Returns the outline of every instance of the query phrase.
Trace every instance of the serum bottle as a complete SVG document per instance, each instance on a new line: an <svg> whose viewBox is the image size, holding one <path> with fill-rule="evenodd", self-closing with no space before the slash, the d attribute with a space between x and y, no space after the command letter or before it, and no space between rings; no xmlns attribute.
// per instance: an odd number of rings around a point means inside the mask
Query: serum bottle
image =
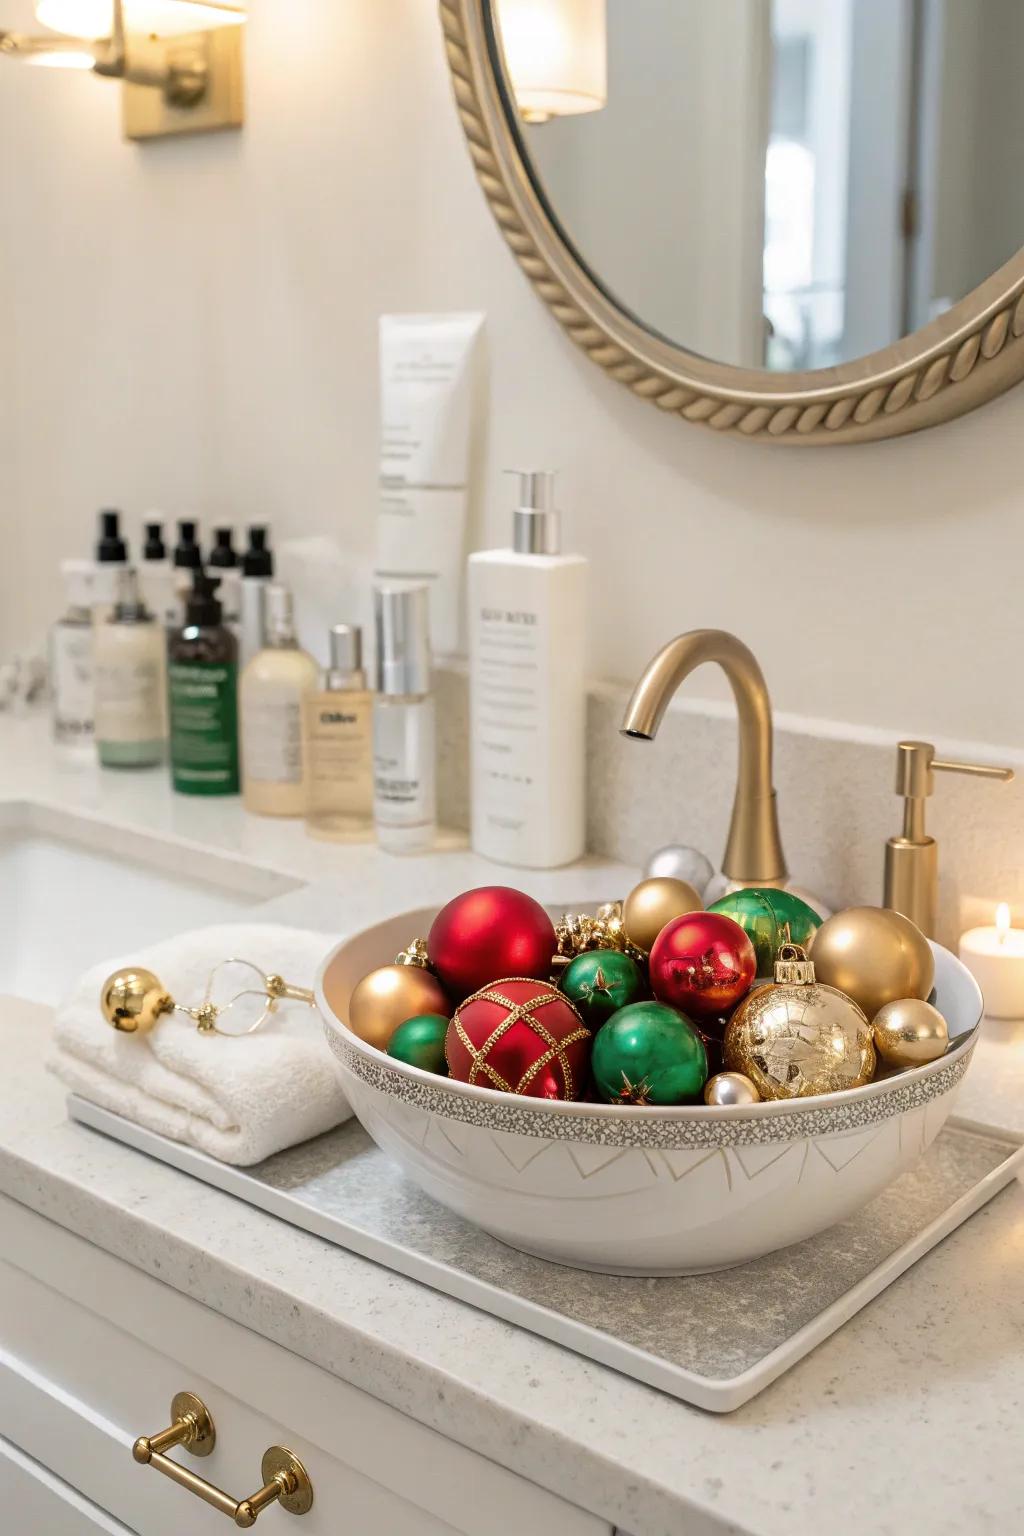
<svg viewBox="0 0 1024 1536"><path fill-rule="evenodd" d="M500 862L537 869L561 866L581 856L585 845L585 689L586 559L560 552L559 516L554 507L554 474L543 471L519 473L520 492L513 518L513 548L471 554L469 576L472 844L475 851Z"/></svg>
<svg viewBox="0 0 1024 1536"><path fill-rule="evenodd" d="M362 635L360 627L338 624L330 629L330 663L322 688L304 699L304 716L307 774L307 830L311 836L328 840L364 838L373 828L373 695L368 691L362 663Z"/></svg>
<svg viewBox="0 0 1024 1536"><path fill-rule="evenodd" d="M306 779L303 743L303 706L306 698L318 688L319 669L314 659L298 647L294 626L292 596L284 585L268 585L264 593L265 646L243 669L239 692L241 727L243 803L248 811L267 816L300 817L306 812Z"/></svg>
<svg viewBox="0 0 1024 1536"><path fill-rule="evenodd" d="M429 639L429 590L426 585L377 588L374 592L377 694L374 703L373 751L374 755L374 818L379 846L394 853L417 853L431 850L436 836L436 756L434 700L431 694L431 657Z"/></svg>
<svg viewBox="0 0 1024 1536"><path fill-rule="evenodd" d="M222 608L215 595L219 582L196 569L186 609L184 625L171 631L168 638L168 696L170 712L170 748L173 788L182 793L201 795L226 795L238 793L240 781L237 718L237 641L222 621Z"/></svg>
<svg viewBox="0 0 1024 1536"><path fill-rule="evenodd" d="M95 738L101 765L130 768L153 766L163 762L166 742L165 689L165 645L163 628L141 601L136 571L124 568L113 613L96 625L94 635Z"/></svg>

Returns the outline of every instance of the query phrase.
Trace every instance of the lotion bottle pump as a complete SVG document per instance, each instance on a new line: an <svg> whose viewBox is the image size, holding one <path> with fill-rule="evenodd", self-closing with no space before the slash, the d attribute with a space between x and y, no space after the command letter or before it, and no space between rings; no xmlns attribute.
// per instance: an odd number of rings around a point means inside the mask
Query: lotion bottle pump
<svg viewBox="0 0 1024 1536"><path fill-rule="evenodd" d="M305 815L307 790L303 730L303 706L306 698L319 687L319 669L315 660L297 645L291 591L275 583L264 590L265 645L244 668L239 686L243 803L246 809L261 815L295 817Z"/></svg>
<svg viewBox="0 0 1024 1536"><path fill-rule="evenodd" d="M469 616L471 740L471 834L473 850L499 862L537 869L561 866L580 857L585 849L585 650L587 562L583 556L561 553L560 520L554 501L554 474L549 471L518 472L520 494L513 515L513 547L474 553L469 560Z"/></svg>

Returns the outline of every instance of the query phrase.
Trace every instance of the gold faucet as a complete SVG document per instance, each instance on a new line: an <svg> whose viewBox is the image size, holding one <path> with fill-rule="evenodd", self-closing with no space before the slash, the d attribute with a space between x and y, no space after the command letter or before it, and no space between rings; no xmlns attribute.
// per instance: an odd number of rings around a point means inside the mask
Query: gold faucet
<svg viewBox="0 0 1024 1536"><path fill-rule="evenodd" d="M903 834L889 838L886 844L883 905L908 917L929 937L935 937L938 894L938 845L925 830L925 803L934 791L934 771L951 772L1008 782L1014 779L1014 769L973 763L937 760L932 743L907 740L897 744L896 793L904 798Z"/></svg>
<svg viewBox="0 0 1024 1536"><path fill-rule="evenodd" d="M679 686L697 666L711 661L721 666L730 683L738 710L739 740L737 784L729 833L721 870L733 884L752 886L781 885L788 877L778 829L775 792L772 783L772 717L770 700L763 674L752 652L732 634L718 630L696 630L682 635L667 643L648 664L629 701L620 730L626 736L650 741L655 735L670 700Z"/></svg>

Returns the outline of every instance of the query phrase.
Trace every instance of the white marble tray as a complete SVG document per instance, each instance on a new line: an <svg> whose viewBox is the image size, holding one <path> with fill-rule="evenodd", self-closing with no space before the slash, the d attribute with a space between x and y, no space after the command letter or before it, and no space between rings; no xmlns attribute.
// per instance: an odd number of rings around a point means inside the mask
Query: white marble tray
<svg viewBox="0 0 1024 1536"><path fill-rule="evenodd" d="M383 1155L356 1121L248 1169L232 1168L71 1095L68 1102L70 1116L316 1235L702 1408L728 1413L747 1401L813 1349L1024 1170L1024 1148L1011 1140L947 1124L925 1157L857 1216L806 1242L732 1270L702 1276L652 1279L606 1276L565 1268L520 1253L487 1236L427 1198Z"/></svg>

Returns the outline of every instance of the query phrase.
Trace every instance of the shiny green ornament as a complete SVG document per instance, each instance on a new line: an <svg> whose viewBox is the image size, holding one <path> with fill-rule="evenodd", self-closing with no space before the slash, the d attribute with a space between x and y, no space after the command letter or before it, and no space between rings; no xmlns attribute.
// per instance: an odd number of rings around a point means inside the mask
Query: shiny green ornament
<svg viewBox="0 0 1024 1536"><path fill-rule="evenodd" d="M406 1064L441 1075L449 1075L444 1046L449 1020L438 1014L426 1014L411 1017L399 1025L391 1037L386 1047L388 1055Z"/></svg>
<svg viewBox="0 0 1024 1536"><path fill-rule="evenodd" d="M745 930L755 949L758 977L772 977L779 948L788 941L806 949L822 920L806 902L791 893L779 889L751 887L732 892L713 904L708 910L731 918Z"/></svg>
<svg viewBox="0 0 1024 1536"><path fill-rule="evenodd" d="M575 1005L587 1026L595 1033L620 1008L638 1001L644 992L644 979L638 964L626 953L614 950L595 950L580 954L569 963L559 980L559 988Z"/></svg>
<svg viewBox="0 0 1024 1536"><path fill-rule="evenodd" d="M618 1010L598 1032L594 1040L591 1062L593 1078L600 1097L607 1102L646 1105L672 1105L699 1101L709 1072L704 1042L690 1021L675 1008L653 1001L643 1001Z"/></svg>

